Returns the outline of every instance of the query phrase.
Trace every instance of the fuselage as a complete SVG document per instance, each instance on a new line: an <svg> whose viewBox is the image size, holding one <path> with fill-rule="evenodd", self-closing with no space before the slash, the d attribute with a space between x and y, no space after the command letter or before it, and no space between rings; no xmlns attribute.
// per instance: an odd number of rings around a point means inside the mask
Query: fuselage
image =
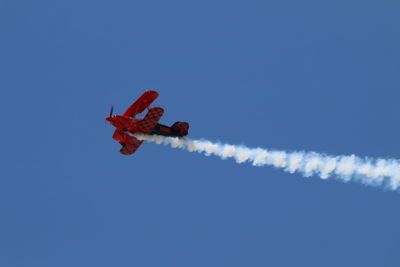
<svg viewBox="0 0 400 267"><path fill-rule="evenodd" d="M114 115L106 118L106 120L110 122L113 126L119 130L124 131L128 131L139 132L139 128L138 130L140 120L135 119L130 117L128 117L121 115Z"/></svg>
<svg viewBox="0 0 400 267"><path fill-rule="evenodd" d="M116 129L114 133L112 138L117 141L121 143L129 143L133 139L128 133L142 133L140 125L143 120L125 116L123 115L115 115L106 117L106 120L110 122ZM188 123L182 122L177 122L171 127L157 123L152 131L146 134L152 134L168 136L177 137L181 137L187 135L187 131L189 127Z"/></svg>
<svg viewBox="0 0 400 267"><path fill-rule="evenodd" d="M112 137L115 140L122 144L123 143L128 143L131 141L132 137L127 134L128 131L133 132L139 132L138 128L140 120L139 120L121 115L115 115L107 117L106 116L106 120L110 122L116 129Z"/></svg>

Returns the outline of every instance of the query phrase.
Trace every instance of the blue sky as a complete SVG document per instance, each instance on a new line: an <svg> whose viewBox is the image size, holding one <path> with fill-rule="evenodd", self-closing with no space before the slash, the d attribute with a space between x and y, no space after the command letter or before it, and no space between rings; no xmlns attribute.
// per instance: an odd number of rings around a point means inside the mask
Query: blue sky
<svg viewBox="0 0 400 267"><path fill-rule="evenodd" d="M0 202L0 266L99 266L209 266L301 266L352 267L399 266L400 233L399 194L361 185L290 174L268 167L257 167L145 143L135 155L126 158L118 153L119 145L111 139L113 128L104 121L111 104L115 104L117 113L121 113L146 89L155 89L161 94L155 103L166 109L161 123L170 124L177 120L191 122L190 137L273 149L316 151L331 154L355 154L362 157L400 158L399 134L400 58L400 3L396 1L107 1L22 1L0 0L0 88L2 112Z"/></svg>

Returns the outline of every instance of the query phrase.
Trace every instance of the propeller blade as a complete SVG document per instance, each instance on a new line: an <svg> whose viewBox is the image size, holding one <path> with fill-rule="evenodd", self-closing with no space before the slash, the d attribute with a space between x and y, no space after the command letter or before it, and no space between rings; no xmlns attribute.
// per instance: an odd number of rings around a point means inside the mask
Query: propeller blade
<svg viewBox="0 0 400 267"><path fill-rule="evenodd" d="M114 105L112 105L110 111L110 116L112 116L113 115Z"/></svg>

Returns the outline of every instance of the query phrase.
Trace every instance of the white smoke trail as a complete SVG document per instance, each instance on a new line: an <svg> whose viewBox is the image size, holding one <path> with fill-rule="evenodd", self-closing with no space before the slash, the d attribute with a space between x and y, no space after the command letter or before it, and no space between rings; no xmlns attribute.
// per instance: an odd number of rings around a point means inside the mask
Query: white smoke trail
<svg viewBox="0 0 400 267"><path fill-rule="evenodd" d="M321 154L314 152L294 152L276 151L259 148L250 148L226 144L215 143L205 140L194 140L153 135L137 134L129 134L139 139L155 143L169 145L174 148L180 148L188 150L190 152L198 152L207 155L216 155L223 159L230 158L234 158L237 163L250 162L255 166L271 165L277 168L281 168L290 173L300 172L304 177L309 177L313 175L317 175L322 179L328 179L331 175L345 182L353 180L367 185L378 186L384 186L391 190L397 190L400 186L400 161L395 159L362 159L354 155L346 156L330 156Z"/></svg>

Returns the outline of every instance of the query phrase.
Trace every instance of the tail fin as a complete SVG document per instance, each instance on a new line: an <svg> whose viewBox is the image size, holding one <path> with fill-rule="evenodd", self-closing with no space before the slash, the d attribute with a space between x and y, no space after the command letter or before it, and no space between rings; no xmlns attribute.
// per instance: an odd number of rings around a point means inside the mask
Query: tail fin
<svg viewBox="0 0 400 267"><path fill-rule="evenodd" d="M180 136L184 136L188 135L189 124L186 122L180 122L178 121L173 124L171 128L173 132L179 132L180 134Z"/></svg>

